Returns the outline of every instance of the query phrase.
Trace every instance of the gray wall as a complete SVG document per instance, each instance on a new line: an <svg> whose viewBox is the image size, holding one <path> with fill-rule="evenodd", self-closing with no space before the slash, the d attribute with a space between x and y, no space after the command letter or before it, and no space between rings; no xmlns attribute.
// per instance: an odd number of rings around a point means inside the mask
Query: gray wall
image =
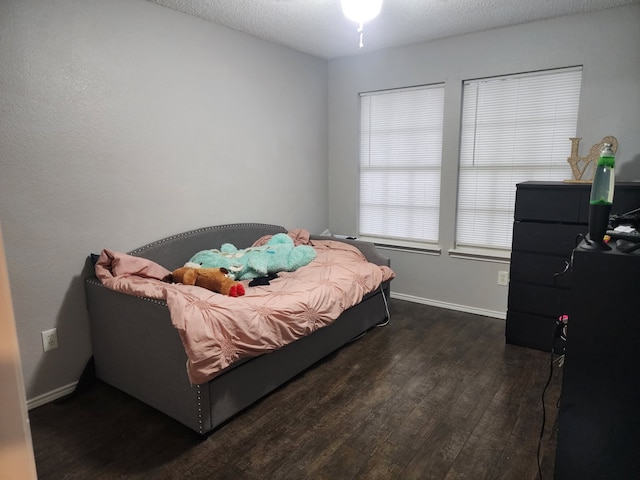
<svg viewBox="0 0 640 480"><path fill-rule="evenodd" d="M171 234L203 226L232 222L259 221L322 232L328 225L327 104L327 62L140 0L13 0L0 2L0 220L4 237L27 395L31 399L75 383L91 354L81 275L87 254L106 248L126 251ZM60 348L43 355L40 332L57 326Z"/></svg>
<svg viewBox="0 0 640 480"><path fill-rule="evenodd" d="M619 142L616 167L618 180L640 180L640 27L640 6L636 5L582 15L570 16L401 48L329 61L329 200L330 228L333 233L354 234L357 229L358 188L359 92L445 82L445 131L444 135L440 225L442 254L437 256L395 251L386 251L398 276L393 283L394 296L501 317L506 311L507 287L497 285L498 270L509 270L506 264L449 257L448 250L454 246L455 211L462 80L583 64L583 85L577 135L583 138L579 154L585 155L590 147L607 135L615 135ZM567 164L567 179L572 177Z"/></svg>

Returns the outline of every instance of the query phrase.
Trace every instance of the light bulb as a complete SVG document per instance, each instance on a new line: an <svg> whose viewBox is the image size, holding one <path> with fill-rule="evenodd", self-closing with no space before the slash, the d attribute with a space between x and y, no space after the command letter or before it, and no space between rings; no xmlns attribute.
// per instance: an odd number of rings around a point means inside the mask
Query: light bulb
<svg viewBox="0 0 640 480"><path fill-rule="evenodd" d="M380 13L383 0L341 0L342 7L344 15L349 19L361 25L366 22L376 17Z"/></svg>

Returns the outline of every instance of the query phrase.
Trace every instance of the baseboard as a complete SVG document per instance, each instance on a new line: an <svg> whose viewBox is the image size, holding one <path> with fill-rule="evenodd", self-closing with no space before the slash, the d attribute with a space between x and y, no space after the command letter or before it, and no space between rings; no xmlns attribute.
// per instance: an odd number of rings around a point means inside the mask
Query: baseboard
<svg viewBox="0 0 640 480"><path fill-rule="evenodd" d="M438 307L442 308L485 316L500 319L506 319L506 312L502 312L476 308L477 307L472 307L435 300L398 293L391 291L391 298Z"/></svg>
<svg viewBox="0 0 640 480"><path fill-rule="evenodd" d="M63 386L51 391L31 399L27 400L27 408L30 410L43 405L51 402L58 399L70 394L74 391L76 387L78 382L74 382L67 385Z"/></svg>

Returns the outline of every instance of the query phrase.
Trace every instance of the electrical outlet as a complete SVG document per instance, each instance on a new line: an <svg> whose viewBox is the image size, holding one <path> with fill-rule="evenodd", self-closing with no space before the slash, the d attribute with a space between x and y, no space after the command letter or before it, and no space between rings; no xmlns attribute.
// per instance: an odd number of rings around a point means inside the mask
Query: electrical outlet
<svg viewBox="0 0 640 480"><path fill-rule="evenodd" d="M57 330L58 329L54 328L41 332L42 337L43 349L44 353L54 349L57 349L59 345L58 344Z"/></svg>
<svg viewBox="0 0 640 480"><path fill-rule="evenodd" d="M498 278L497 283L498 285L507 286L509 281L509 272L507 271L499 271L498 274Z"/></svg>

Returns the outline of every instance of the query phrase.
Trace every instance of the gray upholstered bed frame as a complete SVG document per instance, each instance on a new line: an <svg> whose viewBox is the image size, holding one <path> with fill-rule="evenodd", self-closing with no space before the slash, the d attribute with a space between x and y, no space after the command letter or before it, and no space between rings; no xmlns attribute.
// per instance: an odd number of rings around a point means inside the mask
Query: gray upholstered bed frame
<svg viewBox="0 0 640 480"><path fill-rule="evenodd" d="M187 377L186 364L187 358L178 333L172 325L166 302L147 298L131 296L106 289L96 277L89 277L85 282L96 374L98 378L159 410L201 434L205 434L318 361L372 327L388 320L387 298L390 284L386 282L379 290L368 295L358 304L343 313L335 322L273 352L231 366L206 384L191 385ZM227 242L244 249L264 235L287 231L281 226L252 223L215 226L187 232L158 241L134 250L130 254L152 260L171 270L181 267L187 258L201 250L218 247ZM379 265L389 265L389 260L378 253L373 244L354 240L340 240L356 245L370 261Z"/></svg>

